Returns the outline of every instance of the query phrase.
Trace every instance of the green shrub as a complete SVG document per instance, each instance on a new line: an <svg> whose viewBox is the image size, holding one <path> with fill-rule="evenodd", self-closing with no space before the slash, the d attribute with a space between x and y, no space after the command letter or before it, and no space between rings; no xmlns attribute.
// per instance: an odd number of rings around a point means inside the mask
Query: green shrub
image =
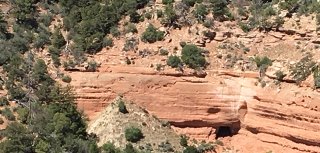
<svg viewBox="0 0 320 153"><path fill-rule="evenodd" d="M105 153L119 153L122 151L118 148L116 148L114 144L110 142L108 142L104 144L101 148L104 152Z"/></svg>
<svg viewBox="0 0 320 153"><path fill-rule="evenodd" d="M140 22L140 18L141 18L140 14L135 11L136 12L131 13L130 16L130 22L135 23L139 23Z"/></svg>
<svg viewBox="0 0 320 153"><path fill-rule="evenodd" d="M171 4L175 1L173 0L162 0L162 3L166 5L169 4Z"/></svg>
<svg viewBox="0 0 320 153"><path fill-rule="evenodd" d="M200 153L195 146L187 146L183 151L183 153Z"/></svg>
<svg viewBox="0 0 320 153"><path fill-rule="evenodd" d="M152 14L150 12L146 12L148 13L145 13L145 19L146 17L149 21L152 17Z"/></svg>
<svg viewBox="0 0 320 153"><path fill-rule="evenodd" d="M209 19L207 19L203 22L203 26L207 28L211 28L212 27L214 23L213 20Z"/></svg>
<svg viewBox="0 0 320 153"><path fill-rule="evenodd" d="M123 50L126 51L135 50L137 45L139 44L139 40L135 38L129 38L127 39L126 39Z"/></svg>
<svg viewBox="0 0 320 153"><path fill-rule="evenodd" d="M135 127L128 127L130 128L126 128L125 131L125 137L127 141L135 143L136 142L137 142L143 138L143 135L140 129Z"/></svg>
<svg viewBox="0 0 320 153"><path fill-rule="evenodd" d="M265 14L263 15L267 17L271 16L276 15L276 12L271 5L265 8L263 13Z"/></svg>
<svg viewBox="0 0 320 153"><path fill-rule="evenodd" d="M4 122L3 118L1 116L0 118L0 124L1 126Z"/></svg>
<svg viewBox="0 0 320 153"><path fill-rule="evenodd" d="M247 24L242 22L240 22L238 23L243 32L247 33L251 31L253 29L250 27L251 26Z"/></svg>
<svg viewBox="0 0 320 153"><path fill-rule="evenodd" d="M103 47L112 47L114 45L113 40L112 38L106 37L103 39Z"/></svg>
<svg viewBox="0 0 320 153"><path fill-rule="evenodd" d="M66 44L66 42L61 32L60 33L60 29L56 28L52 36L52 44L54 47L59 49Z"/></svg>
<svg viewBox="0 0 320 153"><path fill-rule="evenodd" d="M145 32L142 33L142 37L141 38L143 42L146 42L153 43L157 41L160 41L164 39L164 32L160 31L159 31L151 24L150 24L145 31Z"/></svg>
<svg viewBox="0 0 320 153"><path fill-rule="evenodd" d="M9 105L9 102L7 98L3 96L4 97L0 97L0 106L5 106Z"/></svg>
<svg viewBox="0 0 320 153"><path fill-rule="evenodd" d="M279 29L284 23L285 22L283 18L278 16L277 16L274 21L273 26L274 27L277 29Z"/></svg>
<svg viewBox="0 0 320 153"><path fill-rule="evenodd" d="M74 69L77 64L72 60L71 59L67 61L64 61L63 66L66 71Z"/></svg>
<svg viewBox="0 0 320 153"><path fill-rule="evenodd" d="M184 147L187 147L188 145L188 137L184 135L181 135L180 138L180 145Z"/></svg>
<svg viewBox="0 0 320 153"><path fill-rule="evenodd" d="M17 86L15 87L6 87L8 90L8 94L10 95L10 99L21 99L25 97L26 93L22 88L21 86Z"/></svg>
<svg viewBox="0 0 320 153"><path fill-rule="evenodd" d="M272 65L272 60L265 56L261 57L259 56L256 56L250 60L253 60L254 61L259 70L260 76L261 78L263 74L264 75L268 67Z"/></svg>
<svg viewBox="0 0 320 153"><path fill-rule="evenodd" d="M121 34L117 27L115 26L114 26L110 28L110 32L112 36L117 37L119 37Z"/></svg>
<svg viewBox="0 0 320 153"><path fill-rule="evenodd" d="M284 78L285 76L286 78L286 74L282 73L284 72L279 70L275 72L276 78L276 80L282 82Z"/></svg>
<svg viewBox="0 0 320 153"><path fill-rule="evenodd" d="M0 39L4 39L4 40L8 38L9 34L8 36L9 33L8 32L8 23L5 19L5 17L2 11L0 11L0 24L1 22L0 27Z"/></svg>
<svg viewBox="0 0 320 153"><path fill-rule="evenodd" d="M163 65L158 63L156 65L156 69L157 71L161 71L163 69Z"/></svg>
<svg viewBox="0 0 320 153"><path fill-rule="evenodd" d="M25 39L27 38L23 38L19 36L16 37L16 36L9 41L12 42L12 45L15 46L16 50L20 52L21 53L25 53L29 48L28 46L29 42Z"/></svg>
<svg viewBox="0 0 320 153"><path fill-rule="evenodd" d="M144 22L145 20L145 16L141 16L140 18L140 22Z"/></svg>
<svg viewBox="0 0 320 153"><path fill-rule="evenodd" d="M69 83L73 80L72 79L70 76L66 75L65 74L62 78L62 81L68 83Z"/></svg>
<svg viewBox="0 0 320 153"><path fill-rule="evenodd" d="M320 88L320 69L318 65L317 68L315 68L313 76L314 80L314 87L317 88L315 89Z"/></svg>
<svg viewBox="0 0 320 153"><path fill-rule="evenodd" d="M253 60L256 64L256 65L258 68L267 67L272 65L272 60L265 56L261 57L259 56L255 56L253 59Z"/></svg>
<svg viewBox="0 0 320 153"><path fill-rule="evenodd" d="M42 15L39 17L39 22L43 23L46 27L50 26L53 18L52 14L47 13Z"/></svg>
<svg viewBox="0 0 320 153"><path fill-rule="evenodd" d="M202 49L201 49L194 45L185 45L182 50L182 54L181 58L184 63L189 67L193 69L195 69L201 67L205 67L207 63L205 58L202 54Z"/></svg>
<svg viewBox="0 0 320 153"><path fill-rule="evenodd" d="M33 43L33 47L38 49L43 48L46 44L50 44L50 33L45 29L41 30L38 34L39 35L36 35Z"/></svg>
<svg viewBox="0 0 320 153"><path fill-rule="evenodd" d="M212 12L215 17L219 20L221 21L225 20L225 16L227 16L229 19L231 16L231 14L229 10L227 4L228 6L228 2L225 0L210 0L210 1L212 8Z"/></svg>
<svg viewBox="0 0 320 153"><path fill-rule="evenodd" d="M160 51L160 55L163 56L167 56L169 54L168 50L161 48Z"/></svg>
<svg viewBox="0 0 320 153"><path fill-rule="evenodd" d="M57 67L61 66L61 62L59 56L60 58L61 50L54 47L55 46L50 46L49 48L49 52L51 56L52 61L54 66Z"/></svg>
<svg viewBox="0 0 320 153"><path fill-rule="evenodd" d="M153 151L153 149L151 144L149 143L147 143L144 147L143 151L144 149L146 153L154 152ZM142 149L141 148L141 150L142 150Z"/></svg>
<svg viewBox="0 0 320 153"><path fill-rule="evenodd" d="M124 102L121 98L118 104L118 106L119 112L120 112L124 114L128 113L128 111Z"/></svg>
<svg viewBox="0 0 320 153"><path fill-rule="evenodd" d="M206 153L204 152L214 151L215 149L214 145L211 143L207 143L204 141L203 140L197 148L200 153Z"/></svg>
<svg viewBox="0 0 320 153"><path fill-rule="evenodd" d="M193 7L198 0L182 0L182 2L188 6L189 6Z"/></svg>
<svg viewBox="0 0 320 153"><path fill-rule="evenodd" d="M130 23L126 25L125 29L125 33L137 33L138 31L135 25L131 23Z"/></svg>
<svg viewBox="0 0 320 153"><path fill-rule="evenodd" d="M53 62L53 64L55 67L59 67L61 65L59 56L54 54L51 54L51 58Z"/></svg>
<svg viewBox="0 0 320 153"><path fill-rule="evenodd" d="M129 144L126 144L126 146L123 151L123 153L138 153L138 152L133 146L131 143L127 143Z"/></svg>
<svg viewBox="0 0 320 153"><path fill-rule="evenodd" d="M164 14L165 18L164 17L161 21L161 23L166 26L171 26L175 25L176 22L178 18L178 15L177 15L175 10L172 4L168 4L170 5L166 5L164 10Z"/></svg>
<svg viewBox="0 0 320 153"><path fill-rule="evenodd" d="M178 56L174 55L172 55L168 57L167 61L167 65L171 66L172 68L176 68L180 66L182 66L182 64L181 60Z"/></svg>
<svg viewBox="0 0 320 153"><path fill-rule="evenodd" d="M88 62L88 66L86 68L87 71L91 72L95 72L96 71L98 67L98 63L96 61L92 60Z"/></svg>
<svg viewBox="0 0 320 153"><path fill-rule="evenodd" d="M243 16L247 16L247 12L248 13L244 7L239 7L237 10L238 15Z"/></svg>
<svg viewBox="0 0 320 153"><path fill-rule="evenodd" d="M164 127L170 127L170 123L168 121L162 120L161 121L161 126Z"/></svg>
<svg viewBox="0 0 320 153"><path fill-rule="evenodd" d="M159 18L163 17L163 11L161 10L157 10L156 14L157 12L157 17Z"/></svg>
<svg viewBox="0 0 320 153"><path fill-rule="evenodd" d="M279 8L281 9L290 11L291 10L295 7L296 7L297 3L298 5L298 0L292 0L288 1L284 1L279 3Z"/></svg>
<svg viewBox="0 0 320 153"><path fill-rule="evenodd" d="M160 152L174 152L174 150L170 142L166 141L165 142L161 142L158 146Z"/></svg>
<svg viewBox="0 0 320 153"><path fill-rule="evenodd" d="M14 115L10 109L11 108L6 107L3 111L2 109L2 115L6 117L5 118L9 120L10 121L14 121L15 120L15 116Z"/></svg>
<svg viewBox="0 0 320 153"><path fill-rule="evenodd" d="M18 107L17 110L18 115L18 119L23 123L25 123L23 124L27 123L28 118L29 114L29 112L28 108L20 107Z"/></svg>
<svg viewBox="0 0 320 153"><path fill-rule="evenodd" d="M207 9L207 6L206 6L202 4L197 4L199 5L196 5L194 13L194 15L198 20L199 21L204 21L207 14L209 13Z"/></svg>

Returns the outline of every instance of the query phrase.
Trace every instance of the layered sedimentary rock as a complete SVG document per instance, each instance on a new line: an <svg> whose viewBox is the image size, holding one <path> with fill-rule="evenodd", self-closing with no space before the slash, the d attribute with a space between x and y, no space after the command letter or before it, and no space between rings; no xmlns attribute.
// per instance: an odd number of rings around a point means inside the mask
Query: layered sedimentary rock
<svg viewBox="0 0 320 153"><path fill-rule="evenodd" d="M143 69L132 67L115 67L109 66L107 71L88 73L74 72L70 73L73 79L72 83L78 95L78 106L92 119L113 99L120 93L130 100L145 108L153 114L162 119L169 121L179 132L188 134L192 137L199 139L214 140L219 128L223 126L229 127L233 135L228 144L241 152L265 152L269 151L280 152L320 152L320 114L319 104L320 94L312 89L299 87L293 84L284 84L277 89L270 87L262 88L256 85L258 73L254 72L208 71L206 78L198 78L190 76L184 76L176 77L177 73L158 73L153 70Z"/></svg>

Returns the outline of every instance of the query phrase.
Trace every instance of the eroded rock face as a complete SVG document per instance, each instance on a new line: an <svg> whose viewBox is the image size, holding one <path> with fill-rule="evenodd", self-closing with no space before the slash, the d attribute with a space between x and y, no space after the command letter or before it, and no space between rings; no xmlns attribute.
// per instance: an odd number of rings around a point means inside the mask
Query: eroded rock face
<svg viewBox="0 0 320 153"><path fill-rule="evenodd" d="M92 120L113 99L119 94L123 94L128 99L147 109L148 111L162 119L169 121L175 128L178 132L187 134L197 139L214 140L215 138L217 129L222 126L230 127L233 135L233 138L226 138L230 145L242 152L265 152L269 151L278 152L320 152L320 117L319 100L320 94L309 88L300 88L292 84L283 84L286 86L277 90L270 87L262 88L255 85L258 75L256 72L208 71L206 78L198 78L187 76L164 75L145 68L141 69L136 67L109 67L107 71L102 71L94 73L90 72L86 73L76 72L69 73L73 79L72 83L78 95L78 105Z"/></svg>

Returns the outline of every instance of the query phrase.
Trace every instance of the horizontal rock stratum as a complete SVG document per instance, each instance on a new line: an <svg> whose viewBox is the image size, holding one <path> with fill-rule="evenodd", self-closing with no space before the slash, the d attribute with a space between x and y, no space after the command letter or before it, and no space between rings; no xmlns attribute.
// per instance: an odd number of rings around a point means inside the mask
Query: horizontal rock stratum
<svg viewBox="0 0 320 153"><path fill-rule="evenodd" d="M241 152L265 152L270 151L277 152L288 152L292 153L307 152L313 153L320 152L320 114L319 109L320 101L320 94L312 89L308 88L299 87L293 84L284 84L287 86L282 89L273 89L270 87L261 88L255 84L259 73L253 72L242 72L215 70L207 71L207 76L204 78L198 78L186 75L177 77L177 73L158 73L151 69L146 68L109 66L108 71L92 72L85 73L81 72L73 72L69 74L73 79L72 83L78 96L78 105L90 119L95 118L105 107L112 100L119 94L123 94L128 99L145 108L153 114L160 118L168 121L181 133L185 133L196 139L214 140L218 128L224 126L230 127L234 135L229 139L230 145Z"/></svg>

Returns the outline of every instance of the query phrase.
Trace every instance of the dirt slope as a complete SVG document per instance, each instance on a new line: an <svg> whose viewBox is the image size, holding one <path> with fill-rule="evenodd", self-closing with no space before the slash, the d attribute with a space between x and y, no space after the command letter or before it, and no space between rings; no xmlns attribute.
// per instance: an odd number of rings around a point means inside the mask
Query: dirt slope
<svg viewBox="0 0 320 153"><path fill-rule="evenodd" d="M145 147L148 143L152 145L153 150L156 152L161 152L159 146L162 143L169 142L175 151L181 151L182 149L179 143L180 138L165 122L161 121L150 114L142 108L132 103L127 102L125 103L128 113L124 114L119 111L118 103L123 99L119 97L117 99L102 111L102 112L97 118L90 123L87 129L89 133L93 133L97 135L99 139L98 145L101 146L108 142L112 142L118 147L124 148L127 143L124 132L126 128L128 128L132 126L141 129L143 134L144 138L134 145L138 148L139 145Z"/></svg>

